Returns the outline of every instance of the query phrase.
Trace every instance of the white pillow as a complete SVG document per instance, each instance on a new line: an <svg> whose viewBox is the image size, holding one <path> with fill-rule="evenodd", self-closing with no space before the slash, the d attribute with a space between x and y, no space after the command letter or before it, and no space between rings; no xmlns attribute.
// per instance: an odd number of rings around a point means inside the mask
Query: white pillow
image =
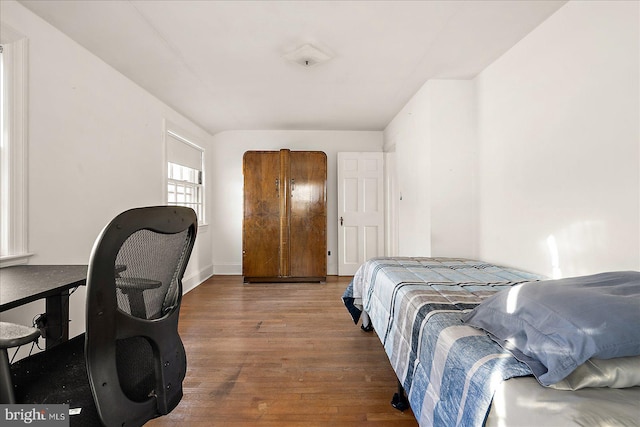
<svg viewBox="0 0 640 427"><path fill-rule="evenodd" d="M573 371L569 376L557 383L548 387L561 390L576 390L589 387L598 387L621 388L640 386L640 356L624 357L612 359L589 359Z"/></svg>

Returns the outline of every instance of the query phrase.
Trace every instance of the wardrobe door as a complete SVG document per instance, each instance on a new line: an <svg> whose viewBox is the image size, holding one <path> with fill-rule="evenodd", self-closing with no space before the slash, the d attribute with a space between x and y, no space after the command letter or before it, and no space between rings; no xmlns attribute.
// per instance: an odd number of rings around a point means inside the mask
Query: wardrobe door
<svg viewBox="0 0 640 427"><path fill-rule="evenodd" d="M327 161L326 154L322 152L290 151L289 184L290 197L289 238L290 276L320 279L324 280L326 276L326 220L326 179Z"/></svg>
<svg viewBox="0 0 640 427"><path fill-rule="evenodd" d="M244 184L243 253L243 276L248 277L278 277L280 273L280 194L282 185L280 173L280 154L276 152L264 152L250 151L245 153L243 162Z"/></svg>

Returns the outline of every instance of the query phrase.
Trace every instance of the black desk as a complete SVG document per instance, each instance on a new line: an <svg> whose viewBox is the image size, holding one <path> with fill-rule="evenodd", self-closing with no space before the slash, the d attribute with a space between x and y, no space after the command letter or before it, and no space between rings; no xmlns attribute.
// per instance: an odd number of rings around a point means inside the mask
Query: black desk
<svg viewBox="0 0 640 427"><path fill-rule="evenodd" d="M46 333L46 347L50 348L63 341L67 341L69 334L69 289L86 284L87 270L87 265L20 265L0 269L0 312L15 308L40 299L46 299L46 314L47 318Z"/></svg>

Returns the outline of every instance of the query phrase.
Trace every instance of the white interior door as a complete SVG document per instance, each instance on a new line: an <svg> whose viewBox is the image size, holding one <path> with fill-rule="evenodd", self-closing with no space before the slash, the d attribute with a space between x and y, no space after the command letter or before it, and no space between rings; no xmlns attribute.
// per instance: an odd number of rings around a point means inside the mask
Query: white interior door
<svg viewBox="0 0 640 427"><path fill-rule="evenodd" d="M353 275L361 264L368 259L384 255L384 198L383 187L384 165L382 152L364 152L358 153L344 152L338 154L338 247L339 251L338 274L342 276Z"/></svg>

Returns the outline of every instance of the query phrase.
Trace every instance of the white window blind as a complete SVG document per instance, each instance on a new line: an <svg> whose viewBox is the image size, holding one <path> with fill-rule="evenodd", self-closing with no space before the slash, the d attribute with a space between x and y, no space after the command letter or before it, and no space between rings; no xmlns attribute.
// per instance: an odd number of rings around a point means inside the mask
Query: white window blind
<svg viewBox="0 0 640 427"><path fill-rule="evenodd" d="M195 145L181 138L170 131L167 134L167 158L169 162L188 167L197 170L202 170L202 162L203 150Z"/></svg>
<svg viewBox="0 0 640 427"><path fill-rule="evenodd" d="M166 145L167 171L167 204L171 205L191 207L196 212L199 224L204 224L205 220L204 173L204 149L193 143L172 130L167 130L165 139Z"/></svg>

